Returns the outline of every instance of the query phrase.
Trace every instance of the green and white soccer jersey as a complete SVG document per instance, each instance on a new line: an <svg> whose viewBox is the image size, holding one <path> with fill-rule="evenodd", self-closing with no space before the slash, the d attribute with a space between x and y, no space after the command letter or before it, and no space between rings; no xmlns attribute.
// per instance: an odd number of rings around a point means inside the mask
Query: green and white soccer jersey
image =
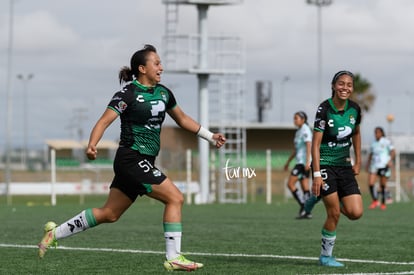
<svg viewBox="0 0 414 275"><path fill-rule="evenodd" d="M350 155L350 148L352 144L352 136L354 135L356 127L360 124L361 118L361 110L358 104L350 100L347 100L344 110L340 111L335 107L331 98L321 103L317 111L314 126L314 131L322 132L323 136L320 148L320 165L341 166L352 166Z"/></svg>
<svg viewBox="0 0 414 275"><path fill-rule="evenodd" d="M171 91L160 83L153 87L148 87L141 84L135 80L127 85L120 91L115 94L108 105L108 108L113 110L120 115L121 123L120 146L128 147L132 149L136 150L145 155L156 156L160 149L160 138L161 126L165 118L166 111L175 107L176 101Z"/></svg>
<svg viewBox="0 0 414 275"><path fill-rule="evenodd" d="M312 141L312 132L308 124L304 123L296 132L295 135L294 142L296 154L295 157L297 165L298 164L306 164L306 152L307 147L306 143Z"/></svg>
<svg viewBox="0 0 414 275"><path fill-rule="evenodd" d="M390 140L384 137L382 137L378 140L374 141L371 145L370 149L370 153L372 154L370 171L374 170L375 171L379 169L387 167L389 160L390 162L391 156L391 152L394 148Z"/></svg>

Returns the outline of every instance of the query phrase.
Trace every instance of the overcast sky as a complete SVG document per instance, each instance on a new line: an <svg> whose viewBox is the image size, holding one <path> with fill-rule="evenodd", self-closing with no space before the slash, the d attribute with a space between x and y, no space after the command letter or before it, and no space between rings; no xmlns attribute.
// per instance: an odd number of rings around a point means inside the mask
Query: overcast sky
<svg viewBox="0 0 414 275"><path fill-rule="evenodd" d="M23 128L24 84L15 75L35 74L27 84L28 137L30 146L44 144L44 140L56 138L76 138L75 128L82 128L84 138L88 138L90 131L112 96L119 88L117 76L120 66L129 65L130 55L147 43L155 45L162 52L161 38L165 33L165 7L160 0L83 1L77 0L15 0L14 5L12 81L12 138L14 147L22 146L24 139ZM413 74L414 70L414 0L333 0L333 4L322 11L323 25L323 98L330 97L330 81L336 71L346 69L358 74L372 83L372 89L377 97L373 111L365 115L362 126L364 144L373 139L373 128L378 125L390 130L385 117L390 113L396 117L391 132L402 134L414 134L414 120L412 106L414 102ZM312 123L318 101L317 54L317 7L306 4L306 0L244 0L240 5L209 7L208 16L210 34L230 34L240 36L245 42L246 73L244 78L246 87L246 114L248 122L256 120L255 85L256 80L267 80L273 83L273 108L264 113L265 122L292 124L293 113L299 109L307 112ZM9 0L0 0L0 107L2 111L0 116L1 150L5 147L6 113L6 92L9 20ZM164 74L162 82L173 89L179 104L188 113L198 120L196 75L186 76ZM195 6L180 6L178 31L184 33L197 33L197 12ZM114 123L105 135L106 139L118 139L119 125ZM280 83L286 75L290 78L284 85L284 97L280 93ZM283 106L281 113L281 97Z"/></svg>

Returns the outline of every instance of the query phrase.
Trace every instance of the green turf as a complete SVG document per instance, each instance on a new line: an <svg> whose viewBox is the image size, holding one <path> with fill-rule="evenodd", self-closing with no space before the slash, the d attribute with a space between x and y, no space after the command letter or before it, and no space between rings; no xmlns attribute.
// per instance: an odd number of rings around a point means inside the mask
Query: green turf
<svg viewBox="0 0 414 275"><path fill-rule="evenodd" d="M185 205L183 213L184 234L183 239L183 250L189 258L204 263L205 267L195 272L199 274L311 274L393 273L414 271L413 249L414 245L414 203L391 204L386 211L377 210L366 210L363 217L357 221L349 221L342 215L337 232L337 240L334 253L337 258L344 259L345 268L328 268L318 266L316 259L320 251L320 231L325 217L323 204L316 205L313 220L294 220L298 206L291 200L287 202L279 198L274 198L275 203L267 205L259 199L255 204L233 205ZM37 250L35 246L42 236L42 225L50 219L60 223L87 207L100 206L106 197L86 197L85 204L79 205L79 197L58 197L58 206L48 206L48 197L13 197L13 206L6 206L4 199L0 200L0 274L165 274L162 264L163 260L164 242L161 222L163 209L162 204L143 198L139 199L117 223L102 225L59 242L61 249L51 249L42 261L37 258ZM92 249L88 251L77 248ZM106 248L114 251L102 250Z"/></svg>

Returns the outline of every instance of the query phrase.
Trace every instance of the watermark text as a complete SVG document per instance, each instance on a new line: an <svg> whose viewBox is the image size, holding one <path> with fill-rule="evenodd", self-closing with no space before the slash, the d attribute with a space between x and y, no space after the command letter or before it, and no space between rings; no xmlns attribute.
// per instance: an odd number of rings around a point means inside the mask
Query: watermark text
<svg viewBox="0 0 414 275"><path fill-rule="evenodd" d="M247 178L249 179L257 176L256 175L255 169L251 168L239 167L234 167L229 165L230 163L230 159L227 159L225 167L223 168L225 171L225 175L227 180L234 179L243 178Z"/></svg>

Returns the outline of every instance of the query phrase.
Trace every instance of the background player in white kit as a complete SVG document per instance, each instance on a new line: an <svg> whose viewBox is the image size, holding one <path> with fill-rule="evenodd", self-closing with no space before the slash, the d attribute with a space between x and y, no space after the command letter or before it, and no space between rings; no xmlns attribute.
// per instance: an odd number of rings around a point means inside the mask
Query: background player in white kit
<svg viewBox="0 0 414 275"><path fill-rule="evenodd" d="M302 111L299 111L294 114L294 123L297 128L294 139L295 148L284 166L284 170L287 171L289 164L294 157L296 161L296 164L290 174L287 185L293 196L300 206L299 216L296 218L311 218L310 214L306 215L304 211L304 202L310 197L309 185L309 181L311 161L311 152L312 132L307 122L307 117L306 113ZM300 182L303 193L303 197L299 197L299 191L296 186L298 179Z"/></svg>
<svg viewBox="0 0 414 275"><path fill-rule="evenodd" d="M395 156L395 150L393 145L389 139L385 137L385 133L382 127L376 127L374 131L375 135L375 141L371 144L369 156L368 155L367 169L369 173L369 178L368 180L370 193L373 201L368 208L373 209L380 206L382 210L386 210L386 187L387 181L391 174L391 170ZM378 195L375 191L375 185L377 178L379 178L380 187L380 191L382 198L381 205L378 200Z"/></svg>

